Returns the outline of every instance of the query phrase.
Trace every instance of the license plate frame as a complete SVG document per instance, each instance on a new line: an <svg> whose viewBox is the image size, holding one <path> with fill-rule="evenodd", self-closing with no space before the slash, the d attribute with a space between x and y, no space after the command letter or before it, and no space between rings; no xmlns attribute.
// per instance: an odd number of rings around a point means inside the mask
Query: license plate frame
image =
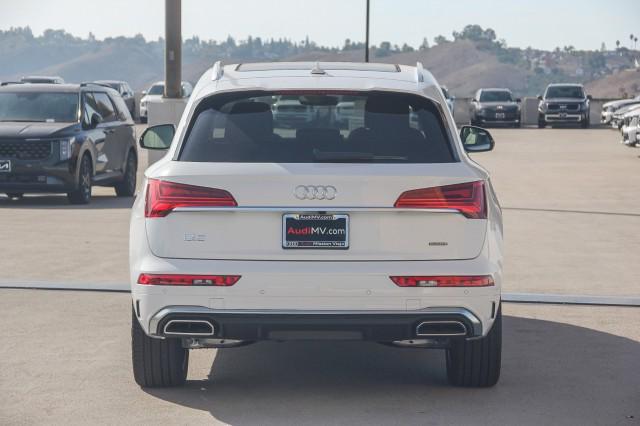
<svg viewBox="0 0 640 426"><path fill-rule="evenodd" d="M501 112L497 112L499 113L496 113L496 119L505 119L505 113Z"/></svg>
<svg viewBox="0 0 640 426"><path fill-rule="evenodd" d="M11 173L12 169L12 165L11 160L6 160L2 159L4 160L0 160L0 173Z"/></svg>
<svg viewBox="0 0 640 426"><path fill-rule="evenodd" d="M287 250L296 249L316 249L345 250L349 249L349 235L350 219L348 214L303 213L288 213L282 215L282 248Z"/></svg>

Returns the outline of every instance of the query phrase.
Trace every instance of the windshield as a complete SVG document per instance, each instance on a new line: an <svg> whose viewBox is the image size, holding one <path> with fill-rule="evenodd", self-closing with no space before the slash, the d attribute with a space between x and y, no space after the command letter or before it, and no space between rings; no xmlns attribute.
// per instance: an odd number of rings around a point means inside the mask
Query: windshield
<svg viewBox="0 0 640 426"><path fill-rule="evenodd" d="M241 162L298 163L328 162L341 163L396 163L446 163L455 161L451 144L436 105L428 99L414 95L371 92L315 92L280 93L224 94L211 97L196 109L194 120L188 131L179 156L179 161L208 162ZM349 105L348 113L342 108Z"/></svg>
<svg viewBox="0 0 640 426"><path fill-rule="evenodd" d="M550 86L547 90L545 98L573 98L584 99L584 93L582 87L578 86Z"/></svg>
<svg viewBox="0 0 640 426"><path fill-rule="evenodd" d="M500 91L490 91L482 90L479 101L482 102L508 102L512 101L512 97L510 92L502 90Z"/></svg>
<svg viewBox="0 0 640 426"><path fill-rule="evenodd" d="M78 93L29 92L2 92L0 95L0 121L48 122L74 122L78 121Z"/></svg>
<svg viewBox="0 0 640 426"><path fill-rule="evenodd" d="M160 84L156 84L158 85L154 85L149 89L148 94L151 95L163 95L164 91L164 85Z"/></svg>

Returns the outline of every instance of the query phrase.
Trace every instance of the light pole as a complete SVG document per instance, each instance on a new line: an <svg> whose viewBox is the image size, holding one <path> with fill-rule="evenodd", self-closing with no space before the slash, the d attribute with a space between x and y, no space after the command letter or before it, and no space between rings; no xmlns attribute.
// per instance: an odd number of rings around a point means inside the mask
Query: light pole
<svg viewBox="0 0 640 426"><path fill-rule="evenodd" d="M182 98L181 87L181 49L182 45L181 30L181 0L165 0L165 92L164 94L166 98Z"/></svg>
<svg viewBox="0 0 640 426"><path fill-rule="evenodd" d="M369 62L369 33L370 11L370 0L366 0L366 29L365 50L365 62Z"/></svg>

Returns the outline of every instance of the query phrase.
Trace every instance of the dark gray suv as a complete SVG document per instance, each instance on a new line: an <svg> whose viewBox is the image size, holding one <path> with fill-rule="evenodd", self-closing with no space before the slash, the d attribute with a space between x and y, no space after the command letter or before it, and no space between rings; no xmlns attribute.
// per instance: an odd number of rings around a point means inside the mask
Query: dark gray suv
<svg viewBox="0 0 640 426"><path fill-rule="evenodd" d="M588 128L590 124L590 104L591 96L586 94L584 88L581 84L550 84L546 89L543 96L538 96L539 101L538 112L538 127L543 129L546 125L569 124L578 125L584 128Z"/></svg>
<svg viewBox="0 0 640 426"><path fill-rule="evenodd" d="M4 192L11 198L20 198L26 193L66 193L70 202L74 204L86 204L90 202L92 185L113 186L118 196L132 196L136 188L137 158L134 123L121 96L114 89L94 84L8 84L0 87L0 193Z"/></svg>
<svg viewBox="0 0 640 426"><path fill-rule="evenodd" d="M510 90L505 88L484 88L478 90L472 99L469 106L469 111L470 121L472 125L487 127L491 125L503 125L515 127L520 127L521 123L521 116L520 99L514 98Z"/></svg>

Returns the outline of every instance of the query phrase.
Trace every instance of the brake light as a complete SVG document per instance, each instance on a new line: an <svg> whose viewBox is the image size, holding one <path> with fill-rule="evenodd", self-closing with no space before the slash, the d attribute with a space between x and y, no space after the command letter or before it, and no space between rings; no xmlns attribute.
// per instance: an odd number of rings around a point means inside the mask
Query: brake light
<svg viewBox="0 0 640 426"><path fill-rule="evenodd" d="M412 190L402 193L393 207L402 208L443 209L453 209L458 211L468 218L477 219L487 219L484 181L476 181L465 183L436 187Z"/></svg>
<svg viewBox="0 0 640 426"><path fill-rule="evenodd" d="M236 207L237 203L231 194L224 190L183 184L154 179L150 179L147 186L145 212L145 217L150 218L161 217L165 217L174 209L180 207Z"/></svg>
<svg viewBox="0 0 640 426"><path fill-rule="evenodd" d="M194 275L172 274L140 274L138 280L138 284L147 285L181 286L233 286L242 277L239 275Z"/></svg>
<svg viewBox="0 0 640 426"><path fill-rule="evenodd" d="M483 275L481 276L391 276L390 278L394 283L400 287L487 287L495 285L493 278L489 275Z"/></svg>

